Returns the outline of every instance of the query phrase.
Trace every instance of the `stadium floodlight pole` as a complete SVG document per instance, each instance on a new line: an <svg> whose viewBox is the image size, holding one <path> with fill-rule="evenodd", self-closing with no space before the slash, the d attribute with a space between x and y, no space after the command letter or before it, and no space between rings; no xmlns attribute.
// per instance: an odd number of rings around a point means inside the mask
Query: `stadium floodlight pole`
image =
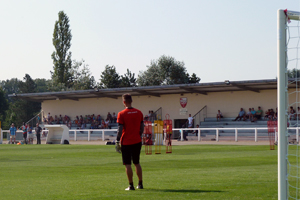
<svg viewBox="0 0 300 200"><path fill-rule="evenodd" d="M287 115L286 117L287 109L287 104L286 89L287 91L286 68L286 28L287 18L284 12L281 8L277 13L278 20L277 21L278 34L277 37L277 72L278 76L277 87L277 93L278 115L278 200L286 200L287 198L287 155L287 141L286 137Z"/></svg>
<svg viewBox="0 0 300 200"><path fill-rule="evenodd" d="M278 30L277 43L277 72L278 76L277 89L278 117L278 200L284 200L288 199L288 191L287 168L287 156L288 142L287 138L288 134L287 126L288 108L287 103L288 105L288 87L287 64L287 33L286 27L288 20L299 20L300 12L290 11L280 9L277 12L277 26Z"/></svg>

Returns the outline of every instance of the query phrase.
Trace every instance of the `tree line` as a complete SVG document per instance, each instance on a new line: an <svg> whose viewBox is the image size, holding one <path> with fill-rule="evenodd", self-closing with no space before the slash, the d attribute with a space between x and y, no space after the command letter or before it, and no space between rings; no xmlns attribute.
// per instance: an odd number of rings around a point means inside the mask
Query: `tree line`
<svg viewBox="0 0 300 200"><path fill-rule="evenodd" d="M41 79L43 78L32 79L29 74L25 74L23 81L15 78L0 81L0 120L3 128L8 129L10 124L13 122L19 125L29 120L41 111L41 104L38 102L32 102L25 100L8 98L9 94L64 91L92 89L96 87L100 89L109 88L136 87L145 86L183 84L199 83L201 79L194 73L190 75L187 71L183 61L177 61L174 57L163 55L157 59L151 61L144 71L140 71L137 76L128 69L125 74L121 75L118 73L114 65L106 65L100 76L99 82L97 82L90 72L89 66L84 59L79 61L72 59L71 44L72 36L69 17L61 10L58 14L58 19L55 23L54 28L52 42L55 49L51 55L53 62L53 70L50 71L51 79Z"/></svg>

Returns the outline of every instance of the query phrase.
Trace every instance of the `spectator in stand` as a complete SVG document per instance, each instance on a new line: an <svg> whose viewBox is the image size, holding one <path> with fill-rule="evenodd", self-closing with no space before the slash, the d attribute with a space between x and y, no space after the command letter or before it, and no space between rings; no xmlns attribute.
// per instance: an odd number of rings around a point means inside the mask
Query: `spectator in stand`
<svg viewBox="0 0 300 200"><path fill-rule="evenodd" d="M17 130L14 124L15 123L12 123L10 129L9 128L10 134L10 144L12 144L16 143L16 132ZM14 143L12 143L12 139L14 139Z"/></svg>
<svg viewBox="0 0 300 200"><path fill-rule="evenodd" d="M237 121L238 120L239 121L243 119L244 121L245 119L245 110L244 112L243 108L241 108L239 113L238 116L232 121Z"/></svg>
<svg viewBox="0 0 300 200"><path fill-rule="evenodd" d="M86 127L86 123L84 122L82 123L80 128L83 129L87 128Z"/></svg>
<svg viewBox="0 0 300 200"><path fill-rule="evenodd" d="M108 112L106 120L108 119L111 123L112 120L112 114L111 116L110 112Z"/></svg>
<svg viewBox="0 0 300 200"><path fill-rule="evenodd" d="M80 124L84 123L83 122L83 118L81 114L79 120Z"/></svg>
<svg viewBox="0 0 300 200"><path fill-rule="evenodd" d="M294 106L290 106L289 117L290 120L295 119L296 112L295 111L293 107Z"/></svg>
<svg viewBox="0 0 300 200"><path fill-rule="evenodd" d="M274 114L274 110L272 109L270 109L270 112L268 118L269 120L273 120Z"/></svg>
<svg viewBox="0 0 300 200"><path fill-rule="evenodd" d="M117 119L117 114L116 116L115 112L113 112L112 119L112 123L116 123Z"/></svg>
<svg viewBox="0 0 300 200"><path fill-rule="evenodd" d="M70 119L67 124L68 128L71 129L72 123Z"/></svg>
<svg viewBox="0 0 300 200"><path fill-rule="evenodd" d="M103 119L101 123L103 129L106 129L107 128L106 125L105 121Z"/></svg>
<svg viewBox="0 0 300 200"><path fill-rule="evenodd" d="M255 116L256 112L253 107L251 110L251 114L250 121L253 121Z"/></svg>
<svg viewBox="0 0 300 200"><path fill-rule="evenodd" d="M198 130L194 130L192 133L192 134L196 134L197 137L198 135ZM199 128L199 125L197 123L196 128Z"/></svg>
<svg viewBox="0 0 300 200"><path fill-rule="evenodd" d="M245 116L245 120L250 119L251 115L252 115L251 112L251 108L249 108L249 109Z"/></svg>
<svg viewBox="0 0 300 200"><path fill-rule="evenodd" d="M297 107L297 119L300 119L300 107Z"/></svg>
<svg viewBox="0 0 300 200"><path fill-rule="evenodd" d="M110 129L110 123L109 125L110 121L108 118L107 118L105 122L105 127Z"/></svg>
<svg viewBox="0 0 300 200"><path fill-rule="evenodd" d="M99 114L97 117L97 120L100 124L101 120L101 116Z"/></svg>
<svg viewBox="0 0 300 200"><path fill-rule="evenodd" d="M53 118L51 115L49 118L48 124L53 124L54 119Z"/></svg>
<svg viewBox="0 0 300 200"><path fill-rule="evenodd" d="M217 120L217 121L221 120L222 117L223 119L223 116L220 110L218 110L218 112L216 116Z"/></svg>
<svg viewBox="0 0 300 200"><path fill-rule="evenodd" d="M273 116L274 120L277 120L278 113L278 109L276 107L276 112L274 114L274 118Z"/></svg>
<svg viewBox="0 0 300 200"><path fill-rule="evenodd" d="M270 114L270 109L268 109L265 113L264 119L268 119Z"/></svg>
<svg viewBox="0 0 300 200"><path fill-rule="evenodd" d="M58 118L56 114L54 118L54 123L57 124L59 124Z"/></svg>
<svg viewBox="0 0 300 200"><path fill-rule="evenodd" d="M59 121L63 121L61 113L58 118Z"/></svg>
<svg viewBox="0 0 300 200"><path fill-rule="evenodd" d="M259 118L260 120L263 114L263 112L260 106L259 106L257 111L256 112L255 116L253 120L250 122L254 122L258 120Z"/></svg>
<svg viewBox="0 0 300 200"><path fill-rule="evenodd" d="M47 116L48 124L50 121L50 111Z"/></svg>
<svg viewBox="0 0 300 200"><path fill-rule="evenodd" d="M43 116L43 122L48 124L48 122L45 116Z"/></svg>

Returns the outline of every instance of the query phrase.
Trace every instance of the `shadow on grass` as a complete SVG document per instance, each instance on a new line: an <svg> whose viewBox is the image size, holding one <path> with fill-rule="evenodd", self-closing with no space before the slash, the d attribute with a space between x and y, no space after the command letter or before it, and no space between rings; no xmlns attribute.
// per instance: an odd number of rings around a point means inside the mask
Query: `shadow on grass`
<svg viewBox="0 0 300 200"><path fill-rule="evenodd" d="M224 191L216 190L200 190L194 189L196 190L186 189L156 189L148 188L150 189L145 189L149 191L160 192L171 192L186 193L219 193Z"/></svg>

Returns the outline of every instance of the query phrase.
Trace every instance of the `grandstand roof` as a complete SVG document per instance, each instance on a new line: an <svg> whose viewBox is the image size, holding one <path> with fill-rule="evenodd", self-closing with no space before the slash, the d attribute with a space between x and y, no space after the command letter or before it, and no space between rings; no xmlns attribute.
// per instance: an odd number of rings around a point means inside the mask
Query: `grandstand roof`
<svg viewBox="0 0 300 200"><path fill-rule="evenodd" d="M66 99L73 100L77 100L85 98L102 98L104 97L117 99L117 98L123 96L121 95L125 93L129 93L133 96L155 96L160 97L161 95L176 94L181 94L192 93L204 95L209 95L209 93L219 92L238 91L252 91L258 93L262 90L277 89L277 79L267 79L263 80L258 80L236 81L213 82L207 83L188 84L170 85L154 86L132 87L123 88L101 89L96 88L87 90L68 91L54 92L34 93L12 94L8 97L24 99L31 101L36 101L41 102L47 100L62 100ZM295 87L297 85L290 79L291 87Z"/></svg>

